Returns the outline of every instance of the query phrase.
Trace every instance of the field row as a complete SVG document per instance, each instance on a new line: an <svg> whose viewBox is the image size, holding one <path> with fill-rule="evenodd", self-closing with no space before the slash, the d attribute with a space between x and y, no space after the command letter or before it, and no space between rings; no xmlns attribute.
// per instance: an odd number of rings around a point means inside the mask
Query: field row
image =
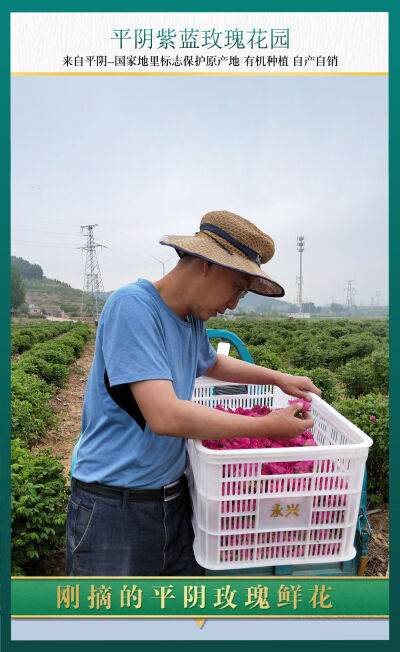
<svg viewBox="0 0 400 652"><path fill-rule="evenodd" d="M49 448L34 448L50 429L57 426L58 418L49 401L55 395L57 388L65 386L69 372L69 367L82 353L85 343L92 334L87 324L68 322L71 326L67 332L52 340L35 344L11 365L11 426L12 444L11 448L12 540L12 574L32 574L36 563L52 556L64 543L66 510L68 493L62 465Z"/></svg>
<svg viewBox="0 0 400 652"><path fill-rule="evenodd" d="M388 319L365 319L361 320L339 319L332 320L280 319L270 320L241 318L228 320L221 318L212 318L207 323L208 328L232 331L242 339L256 364L272 369L295 375L307 376L322 390L322 398L373 439L374 443L370 449L367 464L367 487L368 499L371 505L378 504L389 499L388 469L388 452L389 408L388 389L389 367L388 338ZM236 350L231 346L231 356L238 357ZM212 343L216 347L219 340L213 338Z"/></svg>
<svg viewBox="0 0 400 652"><path fill-rule="evenodd" d="M67 332L76 327L76 322L66 321L64 322L49 322L33 324L28 326L24 325L19 326L17 325L12 327L11 332L11 354L14 355L30 349L35 344L47 341Z"/></svg>

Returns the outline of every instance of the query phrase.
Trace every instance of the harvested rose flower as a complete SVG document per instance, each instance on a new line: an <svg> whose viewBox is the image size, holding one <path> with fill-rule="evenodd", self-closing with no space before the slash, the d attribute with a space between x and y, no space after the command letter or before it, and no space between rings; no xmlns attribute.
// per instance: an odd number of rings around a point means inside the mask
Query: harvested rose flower
<svg viewBox="0 0 400 652"><path fill-rule="evenodd" d="M292 400L288 400L289 404L302 403L303 405L303 411L310 411L311 409L311 403L301 398L299 398Z"/></svg>
<svg viewBox="0 0 400 652"><path fill-rule="evenodd" d="M317 446L312 433L307 430L289 441L267 439L267 437L250 439L251 438L239 438L216 440L202 440L203 447L214 450L219 450L275 448L282 448L306 446ZM295 462L263 463L261 470L263 475L303 473L311 473L313 469L313 461L301 461ZM239 407L234 410L230 408L224 408L220 403L214 408L222 411L246 416L259 417L269 414L272 410L266 406L255 405L250 409ZM288 401L294 403L301 402L305 411L308 411L311 407L310 403L302 399Z"/></svg>
<svg viewBox="0 0 400 652"><path fill-rule="evenodd" d="M277 542L282 558L305 559L309 549L304 544L312 534L312 555L329 557L340 553L342 542L334 540L346 517L348 481L336 472L336 463L331 459L321 459L302 461L278 462L246 461L234 462L231 455L221 468L222 479L221 488L220 546L237 549L220 550L220 561L226 563L276 559ZM311 531L292 531L258 532L256 511L262 507L258 498L264 495L264 490L278 499L287 492L305 492L310 495L320 492L312 497ZM244 437L217 441L203 439L202 444L209 449L251 449L282 448L318 445L310 431L306 431L288 441ZM255 405L250 409L240 407L235 410L217 404L216 409L231 413L254 417L259 417L269 414L272 410L266 406ZM296 398L288 403L303 403L298 411L308 411L311 407L309 402ZM260 469L263 476L293 474L292 478L274 477L259 479ZM297 479L294 474L305 474ZM371 421L376 419L375 415L370 415ZM240 530L240 534L234 534L235 530Z"/></svg>

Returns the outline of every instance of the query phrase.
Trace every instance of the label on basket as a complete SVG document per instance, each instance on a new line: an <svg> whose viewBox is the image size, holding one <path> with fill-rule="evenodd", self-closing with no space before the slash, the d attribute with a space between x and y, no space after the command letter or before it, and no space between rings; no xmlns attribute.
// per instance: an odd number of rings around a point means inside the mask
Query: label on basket
<svg viewBox="0 0 400 652"><path fill-rule="evenodd" d="M310 515L312 507L312 497L293 497L281 498L277 496L273 498L264 498L260 499L259 512L259 526L260 530L273 528L279 529L289 527L307 527L310 522Z"/></svg>

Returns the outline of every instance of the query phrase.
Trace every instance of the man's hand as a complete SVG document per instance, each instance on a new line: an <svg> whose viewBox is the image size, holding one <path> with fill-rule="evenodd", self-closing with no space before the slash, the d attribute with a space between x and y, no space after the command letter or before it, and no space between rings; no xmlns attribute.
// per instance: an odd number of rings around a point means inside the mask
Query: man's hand
<svg viewBox="0 0 400 652"><path fill-rule="evenodd" d="M307 401L311 401L312 397L308 392L312 392L318 396L321 396L321 390L316 387L308 377L302 376L295 376L283 373L278 376L276 383L282 391L289 395L304 399Z"/></svg>
<svg viewBox="0 0 400 652"><path fill-rule="evenodd" d="M215 364L205 373L205 376L228 382L242 383L244 384L277 385L287 394L310 401L313 399L308 392L312 392L321 397L321 392L312 382L309 378L302 376L295 376L266 368L227 356L218 354Z"/></svg>
<svg viewBox="0 0 400 652"><path fill-rule="evenodd" d="M283 440L287 441L304 432L304 431L313 427L314 422L309 412L302 412L303 407L303 403L294 403L288 407L274 411L262 418L266 420L266 429L268 433L266 436L270 439Z"/></svg>

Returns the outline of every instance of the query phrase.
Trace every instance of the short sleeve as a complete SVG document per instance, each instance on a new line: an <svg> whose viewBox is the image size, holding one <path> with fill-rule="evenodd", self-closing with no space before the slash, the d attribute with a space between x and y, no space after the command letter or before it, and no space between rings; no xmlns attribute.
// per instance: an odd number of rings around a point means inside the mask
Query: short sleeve
<svg viewBox="0 0 400 652"><path fill-rule="evenodd" d="M110 386L152 379L166 379L173 380L164 344L164 339L162 327L155 313L148 304L137 297L130 295L119 298L104 307L102 315L102 321L101 342L105 365L109 380Z"/></svg>
<svg viewBox="0 0 400 652"><path fill-rule="evenodd" d="M196 377L202 376L207 371L212 367L216 360L217 355L208 338L205 326L203 323L202 328L202 332L200 341L199 352L196 374Z"/></svg>

